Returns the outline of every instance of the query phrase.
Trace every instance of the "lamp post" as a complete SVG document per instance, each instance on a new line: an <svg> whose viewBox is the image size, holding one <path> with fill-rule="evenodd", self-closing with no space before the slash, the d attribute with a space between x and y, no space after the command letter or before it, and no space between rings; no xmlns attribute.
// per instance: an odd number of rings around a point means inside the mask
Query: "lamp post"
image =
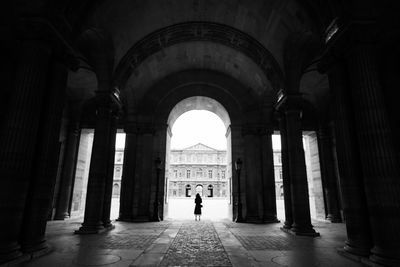
<svg viewBox="0 0 400 267"><path fill-rule="evenodd" d="M156 170L156 190L154 206L153 217L153 221L160 221L159 212L159 203L158 199L159 189L159 179L161 168L161 161L160 157L157 157L154 161L155 166Z"/></svg>
<svg viewBox="0 0 400 267"><path fill-rule="evenodd" d="M237 174L238 184L238 195L237 212L237 216L235 222L243 222L242 211L241 193L240 184L240 177L242 165L242 160L239 158L238 158L235 163L235 169Z"/></svg>

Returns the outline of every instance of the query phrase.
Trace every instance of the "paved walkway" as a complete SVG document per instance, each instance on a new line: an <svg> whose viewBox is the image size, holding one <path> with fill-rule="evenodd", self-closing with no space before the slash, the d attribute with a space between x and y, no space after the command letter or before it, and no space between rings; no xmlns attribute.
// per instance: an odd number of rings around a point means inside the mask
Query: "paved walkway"
<svg viewBox="0 0 400 267"><path fill-rule="evenodd" d="M157 223L132 223L116 222L113 230L97 235L74 235L73 230L78 229L80 225L78 221L49 222L48 229L48 240L54 250L46 255L21 264L18 266L41 267L86 266L112 266L116 267L129 266L275 266L311 267L316 266L328 267L343 266L349 267L364 266L339 255L336 250L343 246L345 238L345 224L315 223L316 230L321 233L321 237L314 238L293 236L280 230L281 224L238 224L227 221L212 222L213 221L165 221Z"/></svg>

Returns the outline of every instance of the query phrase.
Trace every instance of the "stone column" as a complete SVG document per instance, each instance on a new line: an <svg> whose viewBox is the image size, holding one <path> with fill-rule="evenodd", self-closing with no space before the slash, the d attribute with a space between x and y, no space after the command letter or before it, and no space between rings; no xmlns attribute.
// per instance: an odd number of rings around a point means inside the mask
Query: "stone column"
<svg viewBox="0 0 400 267"><path fill-rule="evenodd" d="M332 147L333 145L329 127L326 125L322 125L319 129L317 134L318 142L318 146L320 161L321 173L323 189L326 205L327 214L326 218L333 223L342 222L339 209L339 201L337 183L337 179L335 171L334 161Z"/></svg>
<svg viewBox="0 0 400 267"><path fill-rule="evenodd" d="M370 226L368 215L368 209L366 203L366 198L364 190L363 179L360 163L357 140L355 134L353 115L350 110L350 99L348 95L347 78L345 74L344 66L336 65L329 73L329 81L334 97L334 102L335 126L336 148L339 171L340 185L342 193L343 209L346 225L347 235L344 250L352 254L363 256L367 256L372 245L371 243Z"/></svg>
<svg viewBox="0 0 400 267"><path fill-rule="evenodd" d="M285 113L287 132L287 138L289 166L292 200L292 207L293 223L290 230L297 235L315 236L320 235L315 232L311 223L309 201L308 187L306 169L304 152L302 138L302 130L301 117L302 113L299 107L294 106L300 104L300 96L287 96L287 100Z"/></svg>
<svg viewBox="0 0 400 267"><path fill-rule="evenodd" d="M253 126L245 126L243 129L243 138L245 143L244 152L243 166L240 179L244 180L245 188L241 187L241 191L246 191L245 197L246 205L241 206L245 209L245 221L248 222L258 223L262 222L262 216L261 212L263 207L263 194L262 173L261 150L261 142L260 135L256 131L258 130Z"/></svg>
<svg viewBox="0 0 400 267"><path fill-rule="evenodd" d="M137 138L137 134L132 132L127 126L125 129L126 134L124 154L123 170L121 184L120 204L119 221L132 221L133 217L133 195L135 178L136 160Z"/></svg>
<svg viewBox="0 0 400 267"><path fill-rule="evenodd" d="M272 131L268 130L264 130L261 136L261 151L262 161L261 159L262 167L262 177L263 199L263 212L262 221L268 223L274 223L279 222L277 218L276 197L275 186L274 165L273 158L272 135L271 137Z"/></svg>
<svg viewBox="0 0 400 267"><path fill-rule="evenodd" d="M104 230L103 221L104 200L106 185L106 179L108 172L110 149L110 135L112 120L112 109L110 95L111 93L107 91L97 91L96 101L97 109L96 123L93 144L90 166L87 191L84 219L81 228L74 233L81 234L89 234L98 233Z"/></svg>
<svg viewBox="0 0 400 267"><path fill-rule="evenodd" d="M153 153L154 137L154 127L148 123L143 125L139 126L138 132L139 132L137 139L135 178L133 196L133 220L138 222L151 220L151 215L153 212L153 206L150 200L151 198L151 182L154 178L155 174Z"/></svg>
<svg viewBox="0 0 400 267"><path fill-rule="evenodd" d="M70 204L72 200L71 198L75 175L77 157L79 145L80 133L79 125L75 122L70 122L68 128L65 152L64 157L64 163L62 169L62 173L55 215L54 220L63 220L70 217L69 210Z"/></svg>
<svg viewBox="0 0 400 267"><path fill-rule="evenodd" d="M67 71L66 67L59 63L55 62L52 65L52 79L47 89L45 99L46 103L43 106L43 115L39 127L39 142L35 151L36 156L34 162L31 178L31 183L24 215L24 219L22 227L21 239L22 250L26 253L34 252L48 248L45 239L45 231L48 217L51 212L52 199L53 195L57 172L59 151L59 138L63 105L64 101L67 77Z"/></svg>
<svg viewBox="0 0 400 267"><path fill-rule="evenodd" d="M292 202L290 181L289 164L289 156L287 142L287 129L285 115L280 113L278 118L279 122L279 126L281 141L281 152L282 170L283 190L284 196L285 216L285 220L283 228L287 229L291 228L293 223L292 208Z"/></svg>
<svg viewBox="0 0 400 267"><path fill-rule="evenodd" d="M41 114L44 92L45 91L49 60L51 53L51 49L49 45L42 41L32 41L23 41L19 51L20 56L19 65L16 71L15 83L15 87L11 89L13 92L10 98L9 111L4 120L4 125L0 134L0 173L2 184L0 188L0 214L5 217L0 221L0 263L11 260L21 255L19 250L20 246L18 242L26 203L28 190L30 183L30 178L36 143L39 127L39 119Z"/></svg>
<svg viewBox="0 0 400 267"><path fill-rule="evenodd" d="M365 33L357 29L356 33L361 35L362 41L354 44L347 59L349 69L353 107L361 160L361 164L364 175L364 181L374 246L372 250L371 260L380 264L390 266L400 266L400 233L399 229L400 221L400 163L397 157L393 140L394 136L390 126L384 100L383 92L378 75L375 49L368 38L370 33L368 28Z"/></svg>
<svg viewBox="0 0 400 267"><path fill-rule="evenodd" d="M114 226L111 224L110 215L111 209L112 195L114 176L115 151L115 147L117 130L117 119L116 114L112 114L111 121L110 133L109 142L108 169L107 173L105 191L104 200L103 217L102 222L103 220L103 225L106 229Z"/></svg>

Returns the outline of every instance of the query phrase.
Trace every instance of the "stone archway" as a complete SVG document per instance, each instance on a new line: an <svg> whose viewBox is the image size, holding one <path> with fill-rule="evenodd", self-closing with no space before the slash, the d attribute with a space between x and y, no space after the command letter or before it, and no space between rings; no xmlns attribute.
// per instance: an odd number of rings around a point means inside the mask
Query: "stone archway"
<svg viewBox="0 0 400 267"><path fill-rule="evenodd" d="M166 136L165 179L164 194L165 198L163 211L165 216L171 219L174 216L182 217L177 210L182 209L193 202L188 199L173 198L168 200L167 199L171 194L167 193L177 189L176 184L178 184L178 189L184 185L184 182L193 184L193 193L191 197L194 197L198 192L203 198L213 197L213 189L210 190L208 184L210 182L222 185L226 188L227 192L226 197L213 201L209 214L218 214L218 218L223 215L232 218L233 205L232 207L232 193L229 188L232 183L232 162L231 133L230 129L231 125L230 117L227 111L223 105L217 101L209 97L203 96L193 96L182 100L175 105L170 112L167 122L168 128ZM193 110L205 110L216 114L221 120L225 127L226 148L226 161L220 163L217 159L222 152L202 145L195 145L189 148L185 153L179 155L175 154L183 151L175 151L171 152L171 147L172 129L177 119L185 113ZM200 153L212 153L216 158L212 160L213 164L217 164L215 168L205 165L203 160L200 161L204 164L199 166L197 161L199 156L202 157L206 155ZM186 169L192 169L193 175L189 181L185 174ZM211 181L207 181L209 171L216 174ZM190 158L190 163L186 160L178 160L181 156ZM220 167L224 170L225 174L223 178L220 175ZM202 175L207 171L206 178ZM185 197L189 197L187 193L186 189ZM180 175L175 175L176 172L180 172ZM176 164L180 161L180 165Z"/></svg>
<svg viewBox="0 0 400 267"><path fill-rule="evenodd" d="M153 164L155 157L161 157L165 165L167 141L166 135L170 130L168 125L171 112L178 103L185 99L198 96L210 98L218 102L226 109L230 119L230 125L226 125L228 134L231 138L230 164L240 158L244 161L240 182L241 186L241 196L243 207L243 213L247 221L254 222L276 221L275 186L274 182L272 144L271 140L272 128L271 122L272 114L272 105L265 105L252 91L235 79L220 72L200 70L192 70L173 74L167 77L156 84L140 99L134 113L127 115L125 128L126 136L126 149L127 157L125 162L135 162L135 164L124 165L124 175L122 188L121 201L121 218L129 217L133 220L148 220L152 217L154 201L157 191L159 195L158 199L166 199L164 192L165 186L165 171L161 172L159 189L156 188L156 174ZM236 217L236 210L235 205L238 198L238 181L236 173L232 169L232 220Z"/></svg>

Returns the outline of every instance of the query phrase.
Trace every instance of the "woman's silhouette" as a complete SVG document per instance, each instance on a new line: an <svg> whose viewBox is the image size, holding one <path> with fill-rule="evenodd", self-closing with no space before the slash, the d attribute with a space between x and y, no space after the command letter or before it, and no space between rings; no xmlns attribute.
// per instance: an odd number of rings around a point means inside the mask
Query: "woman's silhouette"
<svg viewBox="0 0 400 267"><path fill-rule="evenodd" d="M194 213L196 222L197 220L197 215L199 219L200 222L201 210L202 206L201 202L202 204L202 199L199 194L199 193L196 194L195 202L195 206Z"/></svg>

